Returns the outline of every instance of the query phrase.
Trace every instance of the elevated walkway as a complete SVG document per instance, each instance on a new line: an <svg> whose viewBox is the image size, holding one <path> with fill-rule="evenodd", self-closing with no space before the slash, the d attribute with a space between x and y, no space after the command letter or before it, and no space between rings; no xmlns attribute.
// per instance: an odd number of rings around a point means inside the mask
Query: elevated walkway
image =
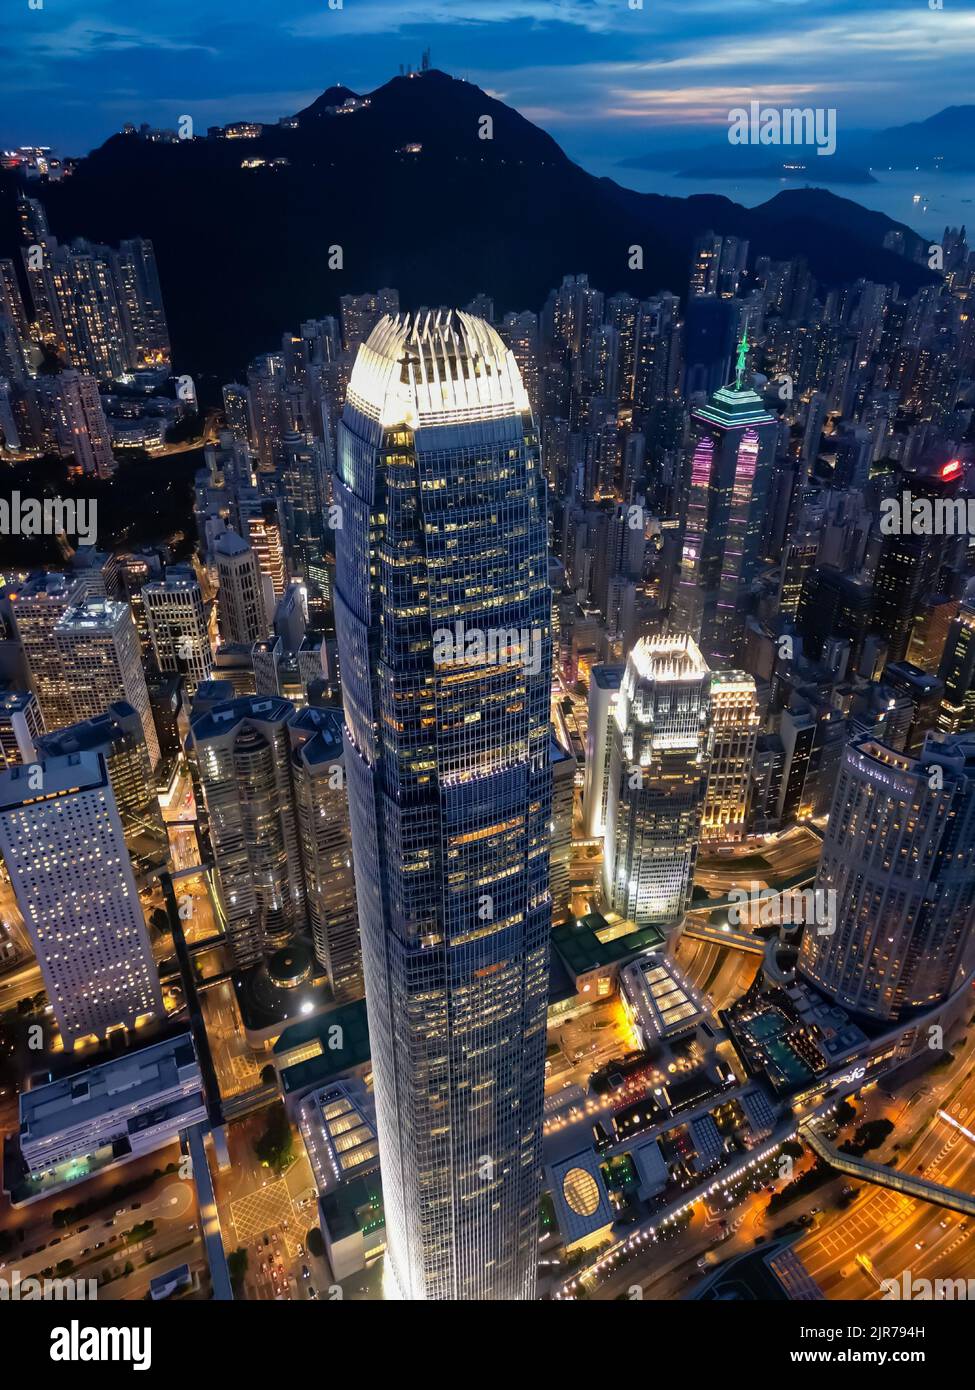
<svg viewBox="0 0 975 1390"><path fill-rule="evenodd" d="M799 1135L821 1159L839 1172L958 1212L968 1216L975 1216L975 1196L931 1181L919 1175L909 1174L872 1160L843 1153L821 1135L812 1124L804 1123L799 1126Z"/></svg>

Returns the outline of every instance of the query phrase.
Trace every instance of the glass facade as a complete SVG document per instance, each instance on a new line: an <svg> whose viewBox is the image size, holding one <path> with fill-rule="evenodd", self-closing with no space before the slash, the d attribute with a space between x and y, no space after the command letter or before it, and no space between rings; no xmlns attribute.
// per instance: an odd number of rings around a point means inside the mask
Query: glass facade
<svg viewBox="0 0 975 1390"><path fill-rule="evenodd" d="M549 896L551 600L547 579L545 491L530 408L513 356L487 324L465 313L382 318L358 353L339 433L336 615L346 723L346 763L391 1269L401 1295L415 1299L531 1299L535 1286L551 901Z"/></svg>

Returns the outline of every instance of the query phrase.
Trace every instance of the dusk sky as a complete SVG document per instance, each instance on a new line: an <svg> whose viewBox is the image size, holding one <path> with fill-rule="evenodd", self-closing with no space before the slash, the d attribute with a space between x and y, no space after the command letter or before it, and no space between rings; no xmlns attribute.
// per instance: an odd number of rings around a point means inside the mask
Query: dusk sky
<svg viewBox="0 0 975 1390"><path fill-rule="evenodd" d="M327 86L340 82L362 92L380 85L430 45L433 65L479 84L549 130L573 156L628 154L667 138L668 127L707 123L726 126L728 109L750 99L837 107L839 128L883 127L929 116L946 105L970 101L975 41L975 8L970 0L944 0L944 9L932 11L927 0L644 0L644 9L629 9L626 0L428 0L422 7L393 0L345 0L341 10L330 10L325 0L137 0L44 0L42 10L31 10L26 0L7 0L1 51L4 79L0 100L0 144L45 143L65 154L83 154L129 120L170 126L181 113L192 113L198 128L242 117L271 120L300 108Z"/></svg>

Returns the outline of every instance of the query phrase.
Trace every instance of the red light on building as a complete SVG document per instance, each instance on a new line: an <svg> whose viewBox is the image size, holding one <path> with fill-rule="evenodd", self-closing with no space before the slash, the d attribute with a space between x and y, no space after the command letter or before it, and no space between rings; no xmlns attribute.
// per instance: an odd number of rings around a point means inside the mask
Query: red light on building
<svg viewBox="0 0 975 1390"><path fill-rule="evenodd" d="M962 471L962 465L959 460L953 459L944 464L940 470L940 478L944 481L949 481L957 477Z"/></svg>

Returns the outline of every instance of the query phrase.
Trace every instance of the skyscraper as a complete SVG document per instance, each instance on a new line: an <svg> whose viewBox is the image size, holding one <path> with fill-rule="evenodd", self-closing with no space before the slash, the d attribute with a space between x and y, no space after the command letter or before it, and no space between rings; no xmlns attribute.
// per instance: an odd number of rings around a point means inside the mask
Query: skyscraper
<svg viewBox="0 0 975 1390"><path fill-rule="evenodd" d="M66 1049L88 1035L103 1037L116 1026L134 1027L140 1018L160 1019L165 1016L160 987L121 822L103 755L93 751L49 758L30 767L19 766L0 774L0 849L31 940Z"/></svg>
<svg viewBox="0 0 975 1390"><path fill-rule="evenodd" d="M345 781L341 714L337 710L309 707L295 714L288 723L293 750L292 767L309 918L316 959L326 971L334 998L343 1001L362 998L364 992L350 826Z"/></svg>
<svg viewBox="0 0 975 1390"><path fill-rule="evenodd" d="M845 1008L882 1020L895 1020L914 1009L933 1006L959 987L975 966L975 735L969 733L938 738L930 735L918 757L897 752L870 738L857 739L845 750L826 830L815 884L817 892L836 891L837 920L805 927L799 965L805 975Z"/></svg>
<svg viewBox="0 0 975 1390"><path fill-rule="evenodd" d="M952 733L975 727L975 601L965 600L949 625L948 637L939 673L945 686L937 725L942 731Z"/></svg>
<svg viewBox="0 0 975 1390"><path fill-rule="evenodd" d="M73 722L100 716L113 703L121 699L131 705L140 718L152 767L157 767L160 757L158 739L152 717L138 636L128 605L111 600L92 599L68 607L53 630L54 645L60 659L61 676L73 711Z"/></svg>
<svg viewBox="0 0 975 1390"><path fill-rule="evenodd" d="M265 611L260 571L255 553L236 532L226 531L215 542L213 550L216 561L219 587L218 608L221 638L225 644L252 644L267 637L269 625Z"/></svg>
<svg viewBox="0 0 975 1390"><path fill-rule="evenodd" d="M549 714L551 593L547 581L545 490L529 403L512 354L491 327L464 312L382 318L357 354L339 434L336 615L346 721L346 759L386 1211L388 1266L402 1295L415 1299L530 1299L535 1289L550 919L548 868L551 789Z"/></svg>
<svg viewBox="0 0 975 1390"><path fill-rule="evenodd" d="M291 747L287 724L295 708L281 697L245 697L217 707L193 720L192 731L229 942L238 967L259 962L266 952L286 943L297 929L304 925L305 891L291 771Z"/></svg>
<svg viewBox="0 0 975 1390"><path fill-rule="evenodd" d="M743 671L712 673L710 688L712 742L702 823L702 840L726 843L741 840L744 835L756 744L761 721L754 677Z"/></svg>
<svg viewBox="0 0 975 1390"><path fill-rule="evenodd" d="M671 623L672 631L693 635L711 666L728 667L740 658L744 594L758 568L769 478L777 440L777 423L754 390L744 385L744 356L748 344L744 339L739 349L739 365L736 381L713 394L707 405L692 413L681 567Z"/></svg>
<svg viewBox="0 0 975 1390"><path fill-rule="evenodd" d="M709 733L709 670L694 640L686 636L642 638L630 652L616 704L607 799L604 862L604 893L607 904L626 918L668 930L680 925L690 899L708 771Z"/></svg>
<svg viewBox="0 0 975 1390"><path fill-rule="evenodd" d="M210 678L213 662L208 630L207 615L199 582L189 566L170 567L163 580L148 583L141 592L147 624L157 667L161 674L184 674L188 693L192 695L199 683Z"/></svg>
<svg viewBox="0 0 975 1390"><path fill-rule="evenodd" d="M21 643L28 668L32 687L39 703L45 728L52 731L72 723L76 718L70 691L66 685L61 657L53 639L55 627L69 608L80 587L78 576L55 572L33 574L18 588L8 589L16 634Z"/></svg>

